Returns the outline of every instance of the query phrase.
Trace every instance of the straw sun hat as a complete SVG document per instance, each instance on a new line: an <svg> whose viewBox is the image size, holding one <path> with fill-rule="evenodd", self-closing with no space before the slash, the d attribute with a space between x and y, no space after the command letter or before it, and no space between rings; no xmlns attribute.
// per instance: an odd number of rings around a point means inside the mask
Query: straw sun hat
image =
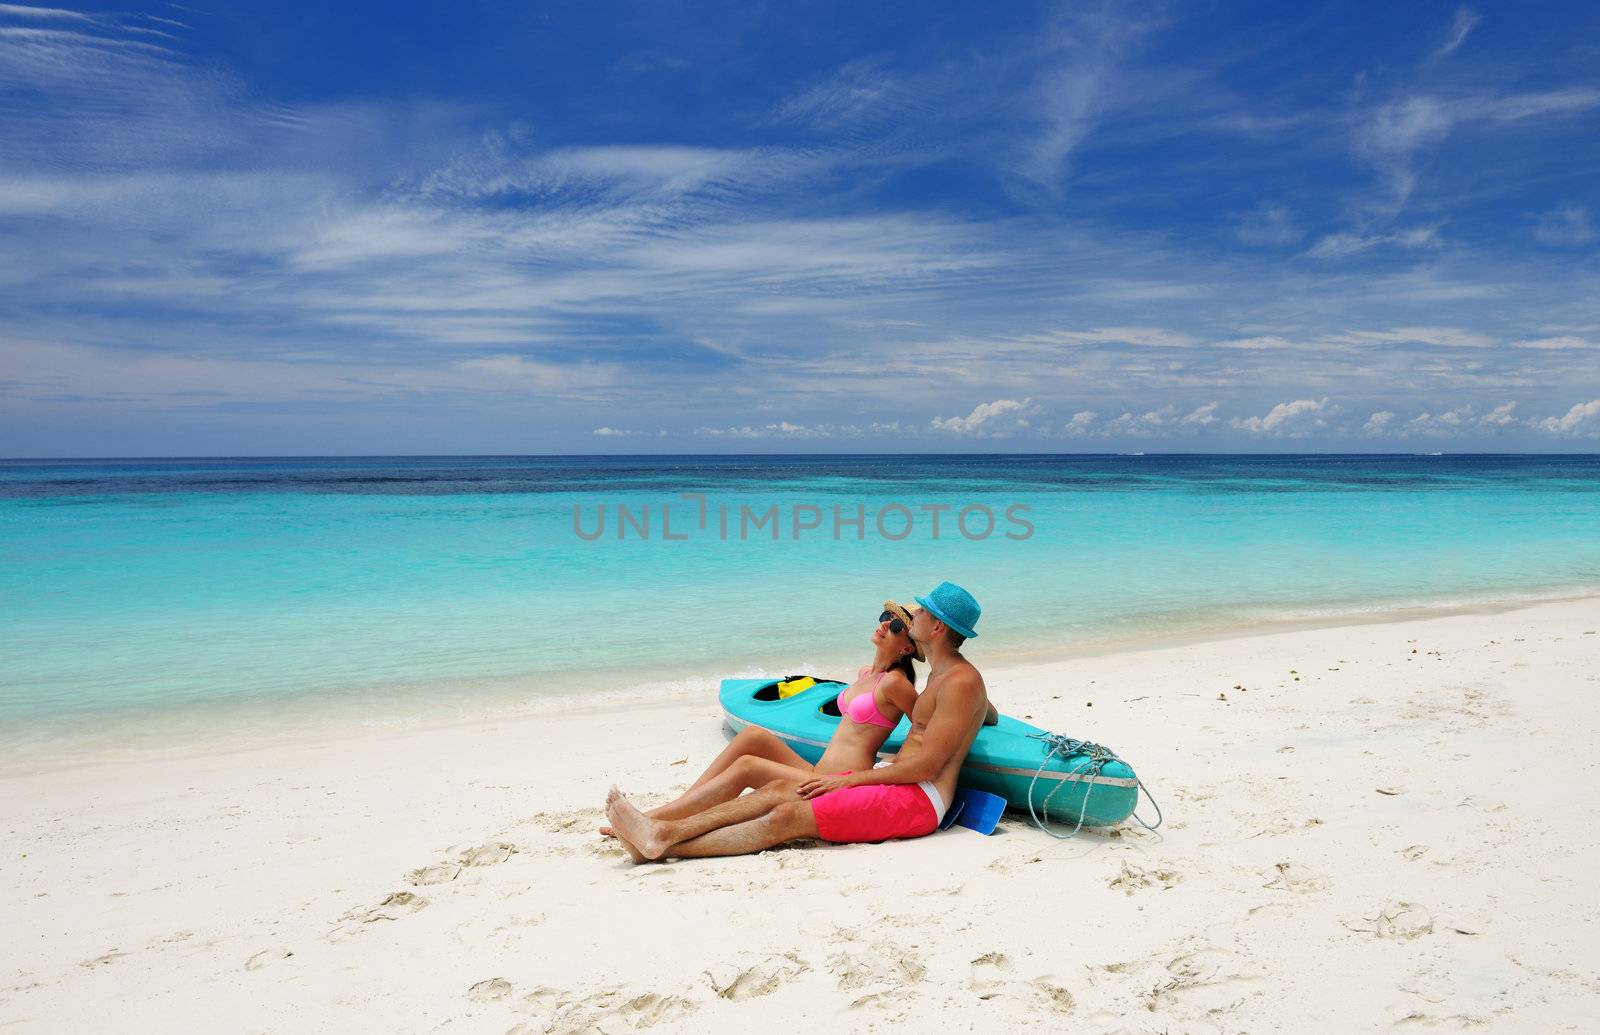
<svg viewBox="0 0 1600 1035"><path fill-rule="evenodd" d="M892 600L885 600L883 606L883 610L899 617L906 624L908 637L914 613L904 605ZM913 638L912 642L914 649L913 657L918 661L926 661L922 647Z"/></svg>

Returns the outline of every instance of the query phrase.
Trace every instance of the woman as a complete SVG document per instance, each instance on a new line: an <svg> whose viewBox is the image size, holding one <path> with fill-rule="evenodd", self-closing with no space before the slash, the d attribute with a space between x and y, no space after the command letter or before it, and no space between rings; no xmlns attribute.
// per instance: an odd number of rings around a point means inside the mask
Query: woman
<svg viewBox="0 0 1600 1035"><path fill-rule="evenodd" d="M761 728L748 726L739 732L706 771L677 800L645 813L653 819L679 819L737 797L747 789L763 786L775 780L791 780L796 784L815 775L870 769L875 764L877 752L903 715L910 712L916 700L914 660L924 660L922 650L909 638L912 611L897 602L886 600L871 638L875 651L872 662L858 671L857 679L837 696L841 720L823 755L813 766L775 735ZM612 829L602 826L599 832L609 836Z"/></svg>

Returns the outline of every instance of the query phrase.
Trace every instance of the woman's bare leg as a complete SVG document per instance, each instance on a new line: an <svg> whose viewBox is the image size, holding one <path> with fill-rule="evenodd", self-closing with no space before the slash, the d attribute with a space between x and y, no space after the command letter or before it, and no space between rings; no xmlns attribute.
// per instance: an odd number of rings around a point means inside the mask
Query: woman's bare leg
<svg viewBox="0 0 1600 1035"><path fill-rule="evenodd" d="M694 790L723 772L737 759L743 756L752 756L763 758L793 767L812 768L809 764L778 737L766 730L751 725L739 731L714 761L690 786L689 790Z"/></svg>
<svg viewBox="0 0 1600 1035"><path fill-rule="evenodd" d="M814 775L814 768L805 762L800 766L790 766L764 758L745 756L736 761L719 775L687 791L675 801L648 811L644 814L652 819L673 820L691 816L715 805L732 800L748 789L760 788L775 781L797 784Z"/></svg>

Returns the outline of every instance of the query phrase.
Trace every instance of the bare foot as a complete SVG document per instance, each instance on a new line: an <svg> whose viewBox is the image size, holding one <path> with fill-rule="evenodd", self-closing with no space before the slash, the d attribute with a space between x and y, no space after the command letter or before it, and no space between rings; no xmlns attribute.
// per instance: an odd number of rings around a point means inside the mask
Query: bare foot
<svg viewBox="0 0 1600 1035"><path fill-rule="evenodd" d="M623 796L619 795L607 806L607 816L617 837L647 859L660 859L673 843L662 836L661 822L646 817Z"/></svg>
<svg viewBox="0 0 1600 1035"><path fill-rule="evenodd" d="M624 795L616 785L613 785L609 788L606 800L606 805L608 810L613 802ZM601 836L610 837L616 836L614 830L609 825L598 827L598 832Z"/></svg>
<svg viewBox="0 0 1600 1035"><path fill-rule="evenodd" d="M617 839L625 848L634 864L643 864L655 861L647 858L636 849L626 838L618 836Z"/></svg>

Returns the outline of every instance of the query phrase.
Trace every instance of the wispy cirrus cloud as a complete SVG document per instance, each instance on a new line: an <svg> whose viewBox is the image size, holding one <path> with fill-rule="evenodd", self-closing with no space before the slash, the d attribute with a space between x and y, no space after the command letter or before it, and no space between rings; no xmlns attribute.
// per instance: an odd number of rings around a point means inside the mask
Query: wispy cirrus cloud
<svg viewBox="0 0 1600 1035"><path fill-rule="evenodd" d="M1119 71L1140 38L1154 27L1151 21L1129 16L1114 4L1078 7L1061 16L1039 43L1042 57L1028 101L1032 116L1032 129L1013 167L1018 175L1054 196L1062 192L1073 152L1084 142L1107 107L1114 103Z"/></svg>
<svg viewBox="0 0 1600 1035"><path fill-rule="evenodd" d="M857 60L840 67L813 84L787 97L772 111L766 120L776 123L795 123L826 132L869 133L890 130L928 110L927 87L913 83L873 61Z"/></svg>
<svg viewBox="0 0 1600 1035"><path fill-rule="evenodd" d="M1316 259L1345 259L1362 254L1376 248L1389 247L1404 249L1434 248L1440 245L1438 226L1427 226L1388 231L1379 233L1345 232L1329 234L1321 238L1306 254Z"/></svg>
<svg viewBox="0 0 1600 1035"><path fill-rule="evenodd" d="M1560 247L1580 247L1594 242L1600 235L1592 223L1587 208L1583 206L1569 205L1541 214L1533 230L1533 237L1542 244Z"/></svg>
<svg viewBox="0 0 1600 1035"><path fill-rule="evenodd" d="M1296 243L1305 236L1305 231L1298 226L1289 210L1286 206L1262 202L1254 209L1244 214L1240 219L1235 233L1239 240L1247 245L1268 246L1284 246Z"/></svg>
<svg viewBox="0 0 1600 1035"><path fill-rule="evenodd" d="M1466 5L1458 8L1439 48L1434 54L1434 58L1441 58L1449 55L1460 48L1472 31L1481 20L1481 16Z"/></svg>

